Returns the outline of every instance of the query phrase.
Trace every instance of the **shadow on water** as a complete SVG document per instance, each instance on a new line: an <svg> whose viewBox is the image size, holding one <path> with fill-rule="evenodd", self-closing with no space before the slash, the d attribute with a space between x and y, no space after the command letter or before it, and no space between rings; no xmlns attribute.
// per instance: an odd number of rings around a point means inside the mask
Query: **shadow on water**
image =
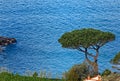
<svg viewBox="0 0 120 81"><path fill-rule="evenodd" d="M16 44L11 44L13 45L9 45L5 47L4 45L4 47L0 47L0 63L1 63L5 62L3 61L7 59L7 54L10 54L6 52L9 52L11 50L15 50L16 46Z"/></svg>
<svg viewBox="0 0 120 81"><path fill-rule="evenodd" d="M7 60L7 54L3 51L5 51L5 47L3 50L3 47L1 51L0 49L0 63L3 62L6 58Z"/></svg>

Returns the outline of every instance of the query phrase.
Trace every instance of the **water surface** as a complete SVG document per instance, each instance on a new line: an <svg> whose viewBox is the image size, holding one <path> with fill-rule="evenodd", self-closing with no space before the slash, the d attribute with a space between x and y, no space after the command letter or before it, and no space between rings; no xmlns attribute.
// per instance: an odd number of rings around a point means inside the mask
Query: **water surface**
<svg viewBox="0 0 120 81"><path fill-rule="evenodd" d="M110 59L114 57L117 52L120 51L119 46L120 48L120 42L119 44L120 36L120 1L118 0L0 0L0 35L2 36L13 37L17 39L17 44L8 46L6 47L5 51L0 53L0 66L9 68L12 71L16 73L24 74L26 70L36 71L38 72L38 74L41 69L43 70L50 71L53 75L58 74L62 75L61 74L65 71L66 71L74 65L74 64L81 63L84 61L84 54L76 50L66 49L62 48L60 44L59 45L58 40L63 33L71 31L75 29L88 28L94 28L99 29L104 31L108 31L114 33L116 36L116 40L107 44L100 49L100 55L98 61L98 62L100 69L98 70L102 71L107 68L111 69L111 64L109 63Z"/></svg>

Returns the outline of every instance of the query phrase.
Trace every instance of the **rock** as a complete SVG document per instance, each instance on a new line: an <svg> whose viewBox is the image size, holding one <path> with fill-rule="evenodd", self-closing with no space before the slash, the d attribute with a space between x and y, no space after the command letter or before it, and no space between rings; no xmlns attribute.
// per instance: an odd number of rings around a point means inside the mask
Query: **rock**
<svg viewBox="0 0 120 81"><path fill-rule="evenodd" d="M6 45L12 44L17 42L15 38L2 37L0 37L0 46L8 46Z"/></svg>

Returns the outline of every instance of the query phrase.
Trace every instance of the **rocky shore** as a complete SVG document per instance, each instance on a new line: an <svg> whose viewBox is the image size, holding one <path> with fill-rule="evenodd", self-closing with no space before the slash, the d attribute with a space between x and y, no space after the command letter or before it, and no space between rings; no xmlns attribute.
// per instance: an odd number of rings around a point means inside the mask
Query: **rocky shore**
<svg viewBox="0 0 120 81"><path fill-rule="evenodd" d="M16 43L18 41L14 38L12 38L4 37L0 36L0 47L9 45L10 44Z"/></svg>

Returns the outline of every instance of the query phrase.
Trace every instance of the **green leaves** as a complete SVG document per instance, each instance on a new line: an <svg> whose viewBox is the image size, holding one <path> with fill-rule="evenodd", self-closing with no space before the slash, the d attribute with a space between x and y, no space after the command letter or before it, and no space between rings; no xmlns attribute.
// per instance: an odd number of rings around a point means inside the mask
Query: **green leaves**
<svg viewBox="0 0 120 81"><path fill-rule="evenodd" d="M116 54L116 56L110 61L114 64L120 64L120 52Z"/></svg>
<svg viewBox="0 0 120 81"><path fill-rule="evenodd" d="M115 39L115 35L109 32L104 32L96 29L90 28L83 28L85 29L75 30L74 30L70 32L64 33L58 41L62 44L62 47L69 48L73 48L74 49L79 47L88 48L92 46L98 47L97 46L101 47L102 46L106 43Z"/></svg>

